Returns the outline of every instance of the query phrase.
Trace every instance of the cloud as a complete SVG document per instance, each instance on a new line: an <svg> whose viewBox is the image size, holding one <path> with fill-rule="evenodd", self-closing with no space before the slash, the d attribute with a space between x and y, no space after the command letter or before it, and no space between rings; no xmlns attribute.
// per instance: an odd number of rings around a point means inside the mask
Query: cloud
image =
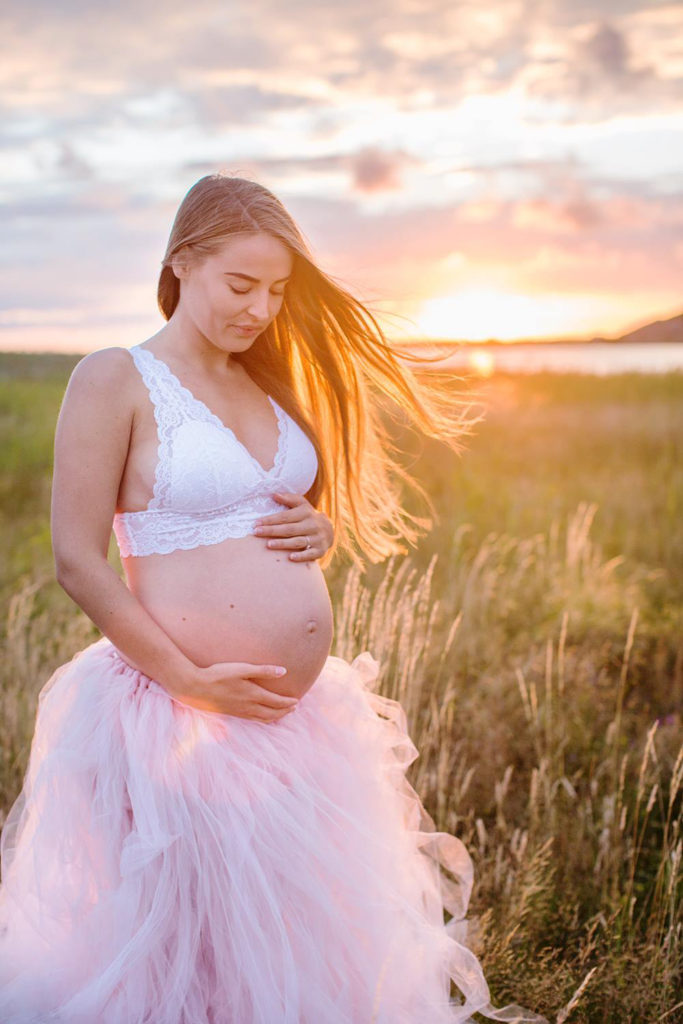
<svg viewBox="0 0 683 1024"><path fill-rule="evenodd" d="M353 188L360 192L373 192L399 189L401 185L400 172L403 166L419 164L417 159L404 152L400 151L391 153L382 151L375 147L366 147L352 157L350 162L353 174Z"/></svg>
<svg viewBox="0 0 683 1024"><path fill-rule="evenodd" d="M318 108L321 122L334 125L339 106L371 96L388 97L406 110L425 97L429 110L448 109L467 95L519 88L533 97L570 104L566 118L599 117L609 109L643 109L655 100L681 109L683 90L680 75L662 74L662 53L668 54L668 67L674 67L671 39L683 39L683 24L671 14L660 32L651 4L622 2L530 4L517 0L500 0L487 6L471 0L454 4L439 0L417 5L409 0L376 0L370 5L353 0L341 6L301 0L284 7L278 2L197 0L190 8L180 2L88 6L73 2L58 5L34 1L7 9L0 24L9 57L0 76L7 114L22 120L34 114L47 115L55 133L93 128L114 130L121 120L139 127L202 125L205 129L273 122L286 109ZM145 106L145 98L155 94L174 101ZM654 6L654 13L673 8Z"/></svg>
<svg viewBox="0 0 683 1024"><path fill-rule="evenodd" d="M60 146L60 150L56 165L58 169L62 171L71 179L91 179L94 175L94 169L89 163L80 156L73 145L67 141L63 141Z"/></svg>
<svg viewBox="0 0 683 1024"><path fill-rule="evenodd" d="M185 93L185 102L193 118L197 119L200 125L208 129L212 129L253 124L254 120L260 121L264 118L290 110L299 111L314 111L320 104L314 97L285 90L265 89L255 83L220 86L197 86Z"/></svg>
<svg viewBox="0 0 683 1024"><path fill-rule="evenodd" d="M542 198L520 202L515 205L511 221L515 227L524 228L539 229L559 234L569 231L576 232L599 224L602 219L602 214L599 206L586 200L578 199L558 204Z"/></svg>
<svg viewBox="0 0 683 1024"><path fill-rule="evenodd" d="M678 17L665 19L669 34L651 31L651 24L643 19L644 9L628 14L627 7L614 11L609 18L598 16L609 11L616 5L604 4L592 8L586 20L582 19L580 10L573 11L575 20L561 33L551 20L538 25L529 60L520 73L519 81L531 96L562 103L565 108L564 121L593 121L622 114L645 113L653 109L683 110L683 59L677 65L666 59L672 39L683 57L683 18L678 7Z"/></svg>
<svg viewBox="0 0 683 1024"><path fill-rule="evenodd" d="M583 55L588 63L594 65L597 70L614 78L622 79L632 73L629 68L630 59L624 34L607 23L601 23L594 28L582 47Z"/></svg>
<svg viewBox="0 0 683 1024"><path fill-rule="evenodd" d="M586 192L583 201L591 213L574 213L565 200L497 200L385 211L368 218L354 199L337 200L281 193L281 198L303 230L320 265L377 310L392 313L387 326L408 333L422 301L431 296L454 294L474 286L498 287L529 294L572 298L585 292L620 294L628 283L631 310L638 294L661 297L662 309L672 305L683 270L683 196L645 197L627 189L600 204ZM140 201L136 212L128 209L124 196L114 193L105 207L105 196L91 195L86 202L46 200L17 208L6 232L14 255L2 271L5 306L2 340L17 345L31 338L39 347L53 341L74 350L86 350L96 344L130 344L154 332L161 324L155 305L156 278L175 204ZM51 227L39 252L32 241L45 223Z"/></svg>
<svg viewBox="0 0 683 1024"><path fill-rule="evenodd" d="M484 5L477 0L378 0L340 4L234 0L169 0L94 6L81 0L6 5L0 20L7 56L0 70L0 201L5 203L6 244L0 306L21 311L23 325L31 308L54 311L55 322L81 308L94 328L129 308L128 330L154 316L155 276L177 202L198 176L219 169L254 177L273 189L298 216L321 259L383 302L400 295L427 295L480 275L562 290L583 287L630 288L659 277L667 289L680 271L681 203L676 140L683 108L683 22L679 5L636 0L500 0Z"/></svg>
<svg viewBox="0 0 683 1024"><path fill-rule="evenodd" d="M422 163L418 158L404 150L385 150L375 146L368 146L352 152L331 152L323 156L316 156L250 159L238 167L235 163L191 161L184 165L184 171L198 175L226 171L261 180L272 179L282 187L304 175L309 181L315 177L321 180L343 177L349 182L349 190L360 195L369 195L400 190L402 186L402 174L405 169L420 167Z"/></svg>

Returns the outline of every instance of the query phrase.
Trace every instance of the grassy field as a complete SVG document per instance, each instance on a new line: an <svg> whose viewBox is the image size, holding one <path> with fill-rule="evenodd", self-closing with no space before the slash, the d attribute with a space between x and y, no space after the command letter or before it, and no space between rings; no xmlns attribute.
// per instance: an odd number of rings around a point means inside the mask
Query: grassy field
<svg viewBox="0 0 683 1024"><path fill-rule="evenodd" d="M419 755L409 773L438 827L460 835L476 861L470 940L482 958L495 1002L519 1001L558 1022L683 1022L683 885L681 821L683 776L683 373L660 376L498 375L478 386L487 413L460 458L436 444L404 436L406 459L431 495L440 518L416 550L362 573L335 563L326 571L337 615L334 653L350 658L366 648L382 663L381 692L402 701ZM98 634L53 580L48 518L53 429L73 357L0 356L1 599L7 652L0 680L0 807L6 811L20 786L31 740L37 693L53 668Z"/></svg>

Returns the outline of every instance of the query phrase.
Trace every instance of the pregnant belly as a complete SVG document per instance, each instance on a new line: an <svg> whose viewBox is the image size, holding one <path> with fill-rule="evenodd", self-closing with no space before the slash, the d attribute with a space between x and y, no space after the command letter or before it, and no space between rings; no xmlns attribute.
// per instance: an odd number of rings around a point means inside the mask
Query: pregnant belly
<svg viewBox="0 0 683 1024"><path fill-rule="evenodd" d="M251 536L195 549L123 560L128 586L159 625L194 663L202 667L219 662L245 662L285 666L288 674L265 685L277 692L300 696L314 684L329 653L333 635L332 609L323 574L317 562L292 562L287 552L266 548L264 539Z"/></svg>

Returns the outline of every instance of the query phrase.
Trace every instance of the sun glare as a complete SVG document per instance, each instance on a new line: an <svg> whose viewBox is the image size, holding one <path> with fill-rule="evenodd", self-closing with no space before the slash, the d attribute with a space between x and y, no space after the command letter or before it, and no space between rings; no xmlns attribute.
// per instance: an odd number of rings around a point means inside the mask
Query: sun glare
<svg viewBox="0 0 683 1024"><path fill-rule="evenodd" d="M495 367L495 360L493 355L489 352L478 349L468 354L468 365L475 373L482 377L487 377L493 374Z"/></svg>
<svg viewBox="0 0 683 1024"><path fill-rule="evenodd" d="M583 329L591 310L594 317L596 303L591 297L583 297L579 300L564 296L532 295L517 294L494 288L478 287L464 290L458 294L428 299L415 319L419 330L426 337L442 340L457 340L482 341L494 338L505 341L523 338L542 338L566 336Z"/></svg>

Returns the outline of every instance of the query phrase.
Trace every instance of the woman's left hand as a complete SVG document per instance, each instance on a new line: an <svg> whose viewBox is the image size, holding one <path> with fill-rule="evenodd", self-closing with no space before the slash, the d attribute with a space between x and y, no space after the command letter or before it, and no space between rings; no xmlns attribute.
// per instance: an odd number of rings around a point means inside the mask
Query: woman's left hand
<svg viewBox="0 0 683 1024"><path fill-rule="evenodd" d="M289 556L290 560L297 561L315 560L322 557L332 545L334 538L334 530L331 522L325 514L316 510L303 495L288 493L275 493L271 496L280 503L286 506L286 510L257 520L253 531L256 536L268 538L267 547L275 549L286 549L292 552Z"/></svg>

